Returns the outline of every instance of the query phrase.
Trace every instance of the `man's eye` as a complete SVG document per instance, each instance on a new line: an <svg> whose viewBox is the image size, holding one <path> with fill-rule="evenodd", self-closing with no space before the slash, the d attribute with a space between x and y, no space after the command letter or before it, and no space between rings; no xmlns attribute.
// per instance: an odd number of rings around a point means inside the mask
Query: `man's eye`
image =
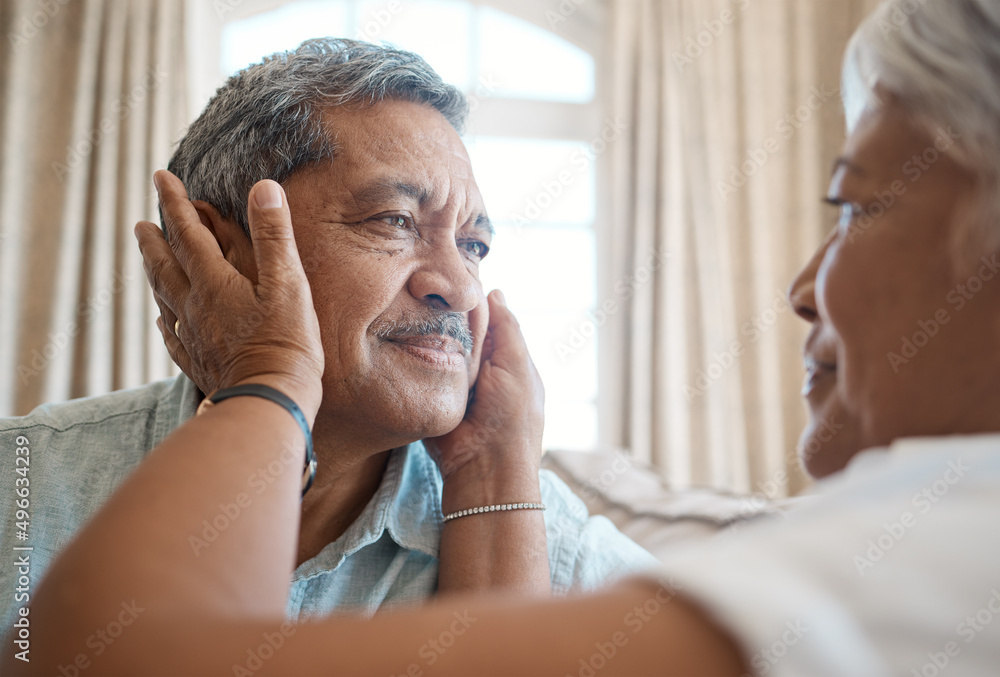
<svg viewBox="0 0 1000 677"><path fill-rule="evenodd" d="M462 243L471 254L481 260L486 256L489 251L489 247L485 243L478 241L469 241L471 242Z"/></svg>
<svg viewBox="0 0 1000 677"><path fill-rule="evenodd" d="M404 229L410 227L410 220L405 215L389 215L379 218L383 221L394 228Z"/></svg>
<svg viewBox="0 0 1000 677"><path fill-rule="evenodd" d="M370 217L366 221L369 223L376 223L381 225L385 225L398 230L413 229L414 225L412 217L406 214L382 214Z"/></svg>

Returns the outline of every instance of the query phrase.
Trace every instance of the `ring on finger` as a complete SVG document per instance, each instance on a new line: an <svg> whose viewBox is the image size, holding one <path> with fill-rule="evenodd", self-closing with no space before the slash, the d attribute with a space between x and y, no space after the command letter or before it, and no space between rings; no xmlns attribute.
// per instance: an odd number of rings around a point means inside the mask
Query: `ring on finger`
<svg viewBox="0 0 1000 677"><path fill-rule="evenodd" d="M177 319L174 324L174 333L179 339L179 333L180 323L179 319Z"/></svg>

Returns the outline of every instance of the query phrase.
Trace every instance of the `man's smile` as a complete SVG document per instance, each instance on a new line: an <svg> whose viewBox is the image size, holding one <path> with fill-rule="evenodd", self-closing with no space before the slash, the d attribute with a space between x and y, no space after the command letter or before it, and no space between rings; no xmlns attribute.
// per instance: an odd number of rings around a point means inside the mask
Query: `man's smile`
<svg viewBox="0 0 1000 677"><path fill-rule="evenodd" d="M462 343L451 337L440 335L413 335L396 337L385 340L390 344L398 348L409 355L437 367L460 369L464 370L466 366L466 351Z"/></svg>

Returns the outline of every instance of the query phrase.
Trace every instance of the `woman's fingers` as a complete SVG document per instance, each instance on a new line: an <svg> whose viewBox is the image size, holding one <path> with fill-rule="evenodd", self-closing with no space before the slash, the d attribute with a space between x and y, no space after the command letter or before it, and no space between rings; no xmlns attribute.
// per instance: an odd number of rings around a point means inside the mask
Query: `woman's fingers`
<svg viewBox="0 0 1000 677"><path fill-rule="evenodd" d="M165 240L161 231L151 222L138 222L134 231L143 260L143 265L147 280L159 303L166 304L173 312L182 307L190 288L190 282L170 246ZM164 319L172 322L171 318L165 316Z"/></svg>
<svg viewBox="0 0 1000 677"><path fill-rule="evenodd" d="M304 284L305 278L294 237L291 219L286 196L280 184L271 180L263 180L254 185L250 193L248 204L248 218L258 274L260 282L272 281L279 287L293 281Z"/></svg>
<svg viewBox="0 0 1000 677"><path fill-rule="evenodd" d="M154 182L157 188L164 221L164 225L169 244L177 260L188 279L202 279L214 272L214 265L221 265L227 268L232 268L225 259L217 242L212 234L202 223L197 211L188 198L185 187L179 179L167 170L159 170L154 175Z"/></svg>
<svg viewBox="0 0 1000 677"><path fill-rule="evenodd" d="M156 324L160 331L167 349L170 356L181 370L185 373L190 373L191 366L191 359L179 337L174 332L174 326L168 327L162 316L157 318Z"/></svg>
<svg viewBox="0 0 1000 677"><path fill-rule="evenodd" d="M500 290L494 290L488 295L489 309L488 331L491 342L491 350L488 356L484 353L484 359L488 359L496 366L516 372L525 363L531 364L531 359L519 323L507 306L504 296Z"/></svg>
<svg viewBox="0 0 1000 677"><path fill-rule="evenodd" d="M147 276L161 311L160 330L171 357L205 393L252 378L275 377L300 390L313 409L319 406L324 359L318 323L312 303L310 288L298 256L287 201L279 183L263 180L250 193L247 210L257 268L256 282L243 275L225 259L212 231L202 222L180 179L162 170L155 175L165 224L164 233L146 221L137 225L136 230ZM178 317L180 324L178 330L173 326Z"/></svg>
<svg viewBox="0 0 1000 677"><path fill-rule="evenodd" d="M134 230L143 259L143 267L160 313L157 323L169 352L179 366L183 369L191 362L186 353L181 354L182 345L176 332L177 323L180 318L180 311L190 290L190 283L161 231L154 224L147 222L139 222Z"/></svg>

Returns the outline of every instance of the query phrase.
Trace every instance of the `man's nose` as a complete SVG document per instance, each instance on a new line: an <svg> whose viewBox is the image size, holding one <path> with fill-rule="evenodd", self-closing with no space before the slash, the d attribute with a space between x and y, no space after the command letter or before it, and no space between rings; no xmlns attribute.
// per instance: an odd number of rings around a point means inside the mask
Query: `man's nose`
<svg viewBox="0 0 1000 677"><path fill-rule="evenodd" d="M435 309L462 313L471 311L479 305L481 293L479 280L470 270L466 261L455 243L436 246L428 252L410 278L408 285L411 296Z"/></svg>
<svg viewBox="0 0 1000 677"><path fill-rule="evenodd" d="M796 314L808 322L814 322L818 317L817 305L815 297L816 278L818 270L835 235L835 231L826 240L792 282L788 291L789 301Z"/></svg>

